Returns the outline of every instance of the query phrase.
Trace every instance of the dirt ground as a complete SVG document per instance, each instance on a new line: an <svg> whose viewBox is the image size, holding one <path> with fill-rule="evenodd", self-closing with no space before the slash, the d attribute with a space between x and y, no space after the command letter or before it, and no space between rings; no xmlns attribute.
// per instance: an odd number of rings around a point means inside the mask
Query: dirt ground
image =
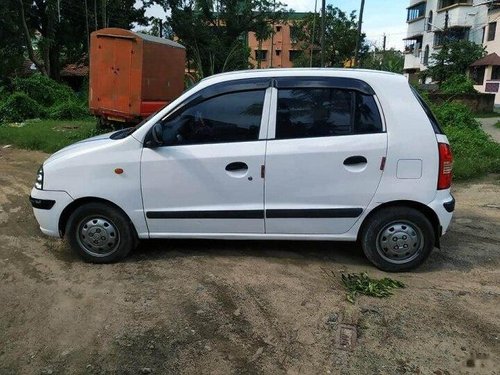
<svg viewBox="0 0 500 375"><path fill-rule="evenodd" d="M165 241L145 242L124 262L112 265L93 265L82 262L62 241L41 236L27 199L38 166L47 155L41 153L0 148L0 374L379 374L500 374L500 176L494 176L467 184L456 184L457 211L450 231L442 240L442 250L435 250L426 264L414 272L389 275L408 285L387 299L359 297L354 305L347 302L339 279L343 272L367 272L373 277L388 276L369 265L356 245L321 242L275 242ZM344 324L355 326L357 341L351 351L339 348L339 333Z"/></svg>

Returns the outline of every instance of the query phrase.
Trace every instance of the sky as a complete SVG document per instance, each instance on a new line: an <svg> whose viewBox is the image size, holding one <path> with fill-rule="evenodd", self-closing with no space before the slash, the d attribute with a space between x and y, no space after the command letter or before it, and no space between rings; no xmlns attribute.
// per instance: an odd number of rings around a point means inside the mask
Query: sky
<svg viewBox="0 0 500 375"><path fill-rule="evenodd" d="M363 21L363 32L366 33L368 41L382 48L383 34L387 34L387 48L403 49L403 39L406 35L406 8L410 2L406 0L365 0L365 9ZM314 11L315 3L316 0L281 0L281 2L288 4L288 7L296 11L301 12ZM361 0L327 0L327 4L335 6L347 12L354 10L359 11ZM160 7L156 6L149 9L146 13L149 16L164 17L165 13ZM318 12L321 5L321 0L317 0L318 6Z"/></svg>

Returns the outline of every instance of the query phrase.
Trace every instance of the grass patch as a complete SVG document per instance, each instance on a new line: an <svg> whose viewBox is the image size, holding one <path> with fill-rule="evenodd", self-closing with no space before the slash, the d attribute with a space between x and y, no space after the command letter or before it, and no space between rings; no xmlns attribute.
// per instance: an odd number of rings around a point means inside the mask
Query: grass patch
<svg viewBox="0 0 500 375"><path fill-rule="evenodd" d="M40 150L48 153L52 153L68 145L97 134L95 128L96 123L94 118L90 118L83 120L28 120L23 123L17 124L6 124L0 125L0 144L11 144L19 148L31 150Z"/></svg>
<svg viewBox="0 0 500 375"><path fill-rule="evenodd" d="M405 286L402 282L388 278L378 279L371 278L365 273L361 273L359 274L342 274L342 281L347 291L346 298L349 302L354 303L357 296L362 295L370 296L380 298L385 298L390 296L393 294L392 290L398 288L404 288Z"/></svg>
<svg viewBox="0 0 500 375"><path fill-rule="evenodd" d="M500 121L499 121L493 125L495 126L495 127L499 129L500 129Z"/></svg>

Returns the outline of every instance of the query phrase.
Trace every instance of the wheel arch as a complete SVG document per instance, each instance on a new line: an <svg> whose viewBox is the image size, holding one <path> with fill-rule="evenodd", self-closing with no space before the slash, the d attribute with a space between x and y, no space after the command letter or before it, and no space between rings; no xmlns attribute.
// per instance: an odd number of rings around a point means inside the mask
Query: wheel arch
<svg viewBox="0 0 500 375"><path fill-rule="evenodd" d="M78 208L86 204L91 203L102 203L110 206L116 209L122 213L127 219L130 223L135 232L135 236L137 239L137 231L132 221L125 211L120 207L116 204L109 200L97 197L83 197L75 200L65 207L61 214L59 218L58 227L60 237L64 237L65 233L66 227L67 222L73 212Z"/></svg>
<svg viewBox="0 0 500 375"><path fill-rule="evenodd" d="M364 219L358 232L357 239L359 241L363 232L366 226L370 219L383 209L390 207L409 207L415 209L419 211L430 221L435 233L435 247L440 248L441 225L438 217L434 210L428 206L422 203L416 201L404 200L400 200L398 201L393 201L384 203L378 206L371 211Z"/></svg>

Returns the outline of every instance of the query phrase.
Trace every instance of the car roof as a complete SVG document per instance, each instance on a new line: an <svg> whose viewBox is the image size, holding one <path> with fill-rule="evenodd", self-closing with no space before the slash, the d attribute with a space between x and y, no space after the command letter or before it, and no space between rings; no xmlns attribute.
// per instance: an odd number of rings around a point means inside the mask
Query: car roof
<svg viewBox="0 0 500 375"><path fill-rule="evenodd" d="M400 81L408 82L406 77L402 75L390 72L362 69L326 68L276 68L274 69L258 69L234 71L222 73L207 77L200 81L207 85L239 79L255 78L278 77L341 77L358 79L373 83L377 81Z"/></svg>

